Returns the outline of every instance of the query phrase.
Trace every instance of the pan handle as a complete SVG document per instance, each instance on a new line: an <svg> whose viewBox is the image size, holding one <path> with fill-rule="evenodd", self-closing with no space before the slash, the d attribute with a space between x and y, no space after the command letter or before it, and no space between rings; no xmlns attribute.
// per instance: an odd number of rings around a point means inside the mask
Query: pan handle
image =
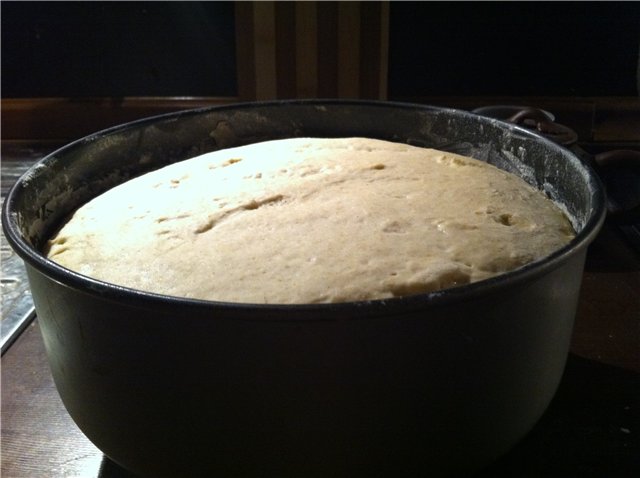
<svg viewBox="0 0 640 478"><path fill-rule="evenodd" d="M630 150L613 150L597 154L593 158L594 168L602 180L607 190L608 204L608 219L620 224L640 224L640 151Z"/></svg>
<svg viewBox="0 0 640 478"><path fill-rule="evenodd" d="M530 107L526 107L510 116L506 121L519 125L526 126L531 123L539 133L555 142L567 147L577 142L578 137L575 131L561 124L557 123L550 119L548 115L541 109Z"/></svg>
<svg viewBox="0 0 640 478"><path fill-rule="evenodd" d="M614 150L594 155L590 162L605 185L607 192L608 219L614 223L627 225L640 223L640 152L632 150ZM577 141L577 134L571 129L550 120L542 110L535 108L524 108L513 115L507 120L515 124L524 125L533 123L536 129L545 136L567 147L573 146Z"/></svg>
<svg viewBox="0 0 640 478"><path fill-rule="evenodd" d="M576 145L578 138L577 133L570 128L555 122L545 111L534 107L524 107L507 117L503 117L505 121L535 130L553 141L574 151L584 161L593 167L604 184L607 191L608 220L623 225L640 224L640 151L628 150L613 150L592 156L579 149ZM473 111L479 114L486 114L479 109Z"/></svg>
<svg viewBox="0 0 640 478"><path fill-rule="evenodd" d="M537 123L548 122L552 121L544 111L540 109L531 107L527 107L518 111L510 117L505 120L517 124L522 124L528 120L533 121Z"/></svg>

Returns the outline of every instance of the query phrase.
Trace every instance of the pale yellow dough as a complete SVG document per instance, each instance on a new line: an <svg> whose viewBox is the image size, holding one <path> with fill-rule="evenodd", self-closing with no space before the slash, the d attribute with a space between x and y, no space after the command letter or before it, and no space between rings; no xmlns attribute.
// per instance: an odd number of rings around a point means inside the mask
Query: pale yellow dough
<svg viewBox="0 0 640 478"><path fill-rule="evenodd" d="M485 279L549 255L572 239L574 232L569 221L549 199L519 178L480 161L446 152L365 138L318 139L302 138L266 142L209 153L133 179L107 192L83 206L49 243L48 256L55 262L90 277L144 291L191 298L248 303L315 303L383 299L432 291Z"/></svg>

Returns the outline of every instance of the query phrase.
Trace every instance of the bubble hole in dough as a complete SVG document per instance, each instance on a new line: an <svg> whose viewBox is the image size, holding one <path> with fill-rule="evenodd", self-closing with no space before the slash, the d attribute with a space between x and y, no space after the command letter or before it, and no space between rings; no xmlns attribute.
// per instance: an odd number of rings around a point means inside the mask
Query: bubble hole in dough
<svg viewBox="0 0 640 478"><path fill-rule="evenodd" d="M446 152L367 138L297 138L270 141L208 153L135 178L110 190L79 208L48 244L47 257L61 265L92 278L148 292L216 301L281 304L339 302L391 298L439 290L489 278L547 256L575 237L571 223L552 201L520 178L478 160Z"/></svg>

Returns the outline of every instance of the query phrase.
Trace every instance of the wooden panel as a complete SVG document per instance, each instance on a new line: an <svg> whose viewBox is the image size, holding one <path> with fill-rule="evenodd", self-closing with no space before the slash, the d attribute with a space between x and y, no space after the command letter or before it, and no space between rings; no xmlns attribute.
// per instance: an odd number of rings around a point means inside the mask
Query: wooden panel
<svg viewBox="0 0 640 478"><path fill-rule="evenodd" d="M296 38L295 45L296 69L296 89L297 97L302 98L312 98L318 96L318 58L320 54L318 50L317 31L318 31L317 12L317 2L296 2L295 7Z"/></svg>
<svg viewBox="0 0 640 478"><path fill-rule="evenodd" d="M238 84L239 97L245 100L257 99L330 97L386 99L387 95L389 16L389 2L311 2L238 2L236 9Z"/></svg>
<svg viewBox="0 0 640 478"><path fill-rule="evenodd" d="M2 140L30 140L67 142L104 129L139 119L161 114L201 107L224 105L240 101L235 97L226 98L122 98L118 99L104 98L84 98L80 99L58 98L2 99Z"/></svg>
<svg viewBox="0 0 640 478"><path fill-rule="evenodd" d="M359 98L360 92L360 2L340 2L338 8L338 97L343 98Z"/></svg>
<svg viewBox="0 0 640 478"><path fill-rule="evenodd" d="M276 52L277 96L277 98L296 98L296 88L297 80L296 75L297 55L292 54L291 48L285 48L277 47ZM296 36L296 8L297 2L276 2L275 20L276 28L276 45L291 45Z"/></svg>
<svg viewBox="0 0 640 478"><path fill-rule="evenodd" d="M277 98L276 52L276 36L275 7L274 2L265 1L263 2L253 2L254 14L253 18L254 36L255 68L256 100L263 100Z"/></svg>
<svg viewBox="0 0 640 478"><path fill-rule="evenodd" d="M317 11L318 27L318 49L320 53L318 56L318 96L324 98L334 98L338 97L338 17L338 2L319 2Z"/></svg>

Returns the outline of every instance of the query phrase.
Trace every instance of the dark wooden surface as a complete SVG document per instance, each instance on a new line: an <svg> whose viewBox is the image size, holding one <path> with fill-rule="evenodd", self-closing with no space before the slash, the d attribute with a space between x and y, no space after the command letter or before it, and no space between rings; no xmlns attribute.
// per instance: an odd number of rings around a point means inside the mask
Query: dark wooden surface
<svg viewBox="0 0 640 478"><path fill-rule="evenodd" d="M482 477L623 477L640 476L640 298L640 251L633 248L614 227L607 226L590 248L577 315L571 351L564 377L557 394L543 418L527 437L510 452L478 475ZM2 357L2 375L1 476L12 478L49 477L112 478L133 476L104 457L77 428L61 402L50 374L36 318Z"/></svg>
<svg viewBox="0 0 640 478"><path fill-rule="evenodd" d="M45 140L66 143L97 131L141 118L195 108L227 105L241 101L239 97L186 97L165 98L143 97L128 97L124 98L2 98L2 139L29 143ZM520 105L535 106L554 113L557 122L569 126L578 133L581 143L598 144L611 149L620 147L635 148L640 141L640 97L590 97L586 98L544 97L469 97L431 96L427 97L395 97L390 100L469 110L490 105Z"/></svg>

